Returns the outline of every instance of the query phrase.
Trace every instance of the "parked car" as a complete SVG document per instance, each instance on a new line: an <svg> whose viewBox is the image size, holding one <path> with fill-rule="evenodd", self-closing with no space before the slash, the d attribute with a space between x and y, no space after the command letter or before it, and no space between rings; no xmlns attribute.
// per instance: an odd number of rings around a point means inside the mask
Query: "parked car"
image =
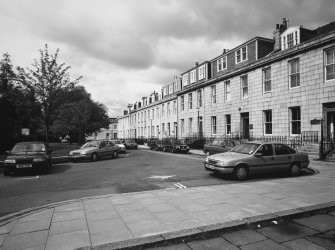
<svg viewBox="0 0 335 250"><path fill-rule="evenodd" d="M163 149L164 152L181 153L188 153L190 149L191 148L187 145L181 142L180 140L176 139L174 140L172 140L164 144Z"/></svg>
<svg viewBox="0 0 335 250"><path fill-rule="evenodd" d="M229 151L239 144L238 141L230 139L217 139L212 142L204 145L203 151L206 155L210 155Z"/></svg>
<svg viewBox="0 0 335 250"><path fill-rule="evenodd" d="M150 141L148 145L151 151L152 150L159 151L163 151L164 146L164 142L163 142L160 140L156 140L154 141Z"/></svg>
<svg viewBox="0 0 335 250"><path fill-rule="evenodd" d="M126 148L124 144L119 140L110 140L110 142L111 142L117 146L119 147L119 149L118 153L126 153Z"/></svg>
<svg viewBox="0 0 335 250"><path fill-rule="evenodd" d="M249 174L268 172L276 172L285 171L294 176L300 175L300 169L307 168L310 162L308 156L308 154L296 151L290 147L284 144L273 142L246 142L248 143L243 143L235 147L235 148L228 152L207 156L204 165L205 169L209 171L222 173L233 174L237 180L244 180L248 178Z"/></svg>
<svg viewBox="0 0 335 250"><path fill-rule="evenodd" d="M50 169L52 165L52 155L51 157L52 150L48 150L44 142L21 142L16 144L11 150L6 152L7 154L4 160L3 168L3 172L5 176L9 175L11 172L15 172L21 169L30 169L39 171L42 174L46 174Z"/></svg>
<svg viewBox="0 0 335 250"><path fill-rule="evenodd" d="M134 140L130 139L126 139L124 142L124 144L127 150L128 149L138 149L138 145Z"/></svg>
<svg viewBox="0 0 335 250"><path fill-rule="evenodd" d="M81 160L87 160L96 161L102 158L109 157L117 158L118 156L118 152L119 148L113 143L107 140L96 140L85 143L80 149L70 151L68 156L71 160L75 162Z"/></svg>

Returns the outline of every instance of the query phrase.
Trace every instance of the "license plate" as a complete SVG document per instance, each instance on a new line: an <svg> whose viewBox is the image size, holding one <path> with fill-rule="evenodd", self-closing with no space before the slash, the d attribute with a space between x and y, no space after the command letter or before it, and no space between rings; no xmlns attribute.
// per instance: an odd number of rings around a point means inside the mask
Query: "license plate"
<svg viewBox="0 0 335 250"><path fill-rule="evenodd" d="M215 169L214 168L212 165L206 164L206 167L211 169Z"/></svg>
<svg viewBox="0 0 335 250"><path fill-rule="evenodd" d="M32 166L32 164L19 164L15 167L18 168L31 168Z"/></svg>

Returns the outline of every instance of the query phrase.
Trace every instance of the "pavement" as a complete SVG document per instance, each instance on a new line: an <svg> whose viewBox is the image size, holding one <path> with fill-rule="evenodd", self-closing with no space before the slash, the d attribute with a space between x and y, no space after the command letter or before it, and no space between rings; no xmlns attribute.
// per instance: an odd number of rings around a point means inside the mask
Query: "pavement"
<svg viewBox="0 0 335 250"><path fill-rule="evenodd" d="M230 184L206 186L178 189L166 189L134 193L116 194L66 201L26 210L0 218L0 250L8 250L23 249L28 250L103 249L143 249L147 248L178 249L223 249L226 245L228 249L335 249L334 244L327 242L323 245L316 240L312 241L319 233L329 234L334 243L335 220L333 210L335 206L335 163L311 160L311 167L316 174L292 178L268 179ZM307 222L298 224L288 228L278 228L282 233L287 231L284 238L260 225L267 225L272 223L286 221L291 218L303 218L307 216L312 220L319 222L319 229ZM323 217L313 218L314 214L327 212ZM235 230L241 233L240 237L234 236ZM326 228L327 223L332 226Z"/></svg>

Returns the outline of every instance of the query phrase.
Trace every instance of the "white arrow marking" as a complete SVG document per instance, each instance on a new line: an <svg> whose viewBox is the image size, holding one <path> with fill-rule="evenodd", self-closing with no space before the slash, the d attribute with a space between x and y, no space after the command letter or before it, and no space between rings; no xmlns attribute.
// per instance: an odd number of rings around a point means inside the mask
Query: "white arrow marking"
<svg viewBox="0 0 335 250"><path fill-rule="evenodd" d="M37 176L33 177L29 177L17 178L13 180L23 180L34 179L38 179L39 177L40 176Z"/></svg>
<svg viewBox="0 0 335 250"><path fill-rule="evenodd" d="M180 183L175 183L174 185L180 189L187 188L186 186Z"/></svg>
<svg viewBox="0 0 335 250"><path fill-rule="evenodd" d="M169 176L151 176L147 178L158 179L162 179L163 180L174 177L176 175L173 175Z"/></svg>

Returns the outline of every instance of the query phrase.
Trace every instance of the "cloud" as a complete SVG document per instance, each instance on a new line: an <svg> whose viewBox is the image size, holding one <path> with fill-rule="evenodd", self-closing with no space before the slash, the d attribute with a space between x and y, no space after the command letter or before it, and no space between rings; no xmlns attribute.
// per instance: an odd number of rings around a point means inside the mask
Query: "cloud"
<svg viewBox="0 0 335 250"><path fill-rule="evenodd" d="M272 38L276 23L280 23L283 17L290 18L290 25L302 25L306 28L316 28L333 20L335 11L333 0L254 0L212 0L208 1L198 0L76 0L9 0L0 2L0 29L2 33L0 43L1 53L8 52L12 56L13 64L27 67L39 56L38 50L49 44L50 52L60 48L60 59L72 67L70 71L73 77L83 76L81 82L97 101L104 103L108 107L110 115L121 114L127 103L133 103L155 90L159 91L162 85L171 81L175 75L179 75L193 66L196 61L201 62L214 58L220 54L224 48L231 49L256 36Z"/></svg>

